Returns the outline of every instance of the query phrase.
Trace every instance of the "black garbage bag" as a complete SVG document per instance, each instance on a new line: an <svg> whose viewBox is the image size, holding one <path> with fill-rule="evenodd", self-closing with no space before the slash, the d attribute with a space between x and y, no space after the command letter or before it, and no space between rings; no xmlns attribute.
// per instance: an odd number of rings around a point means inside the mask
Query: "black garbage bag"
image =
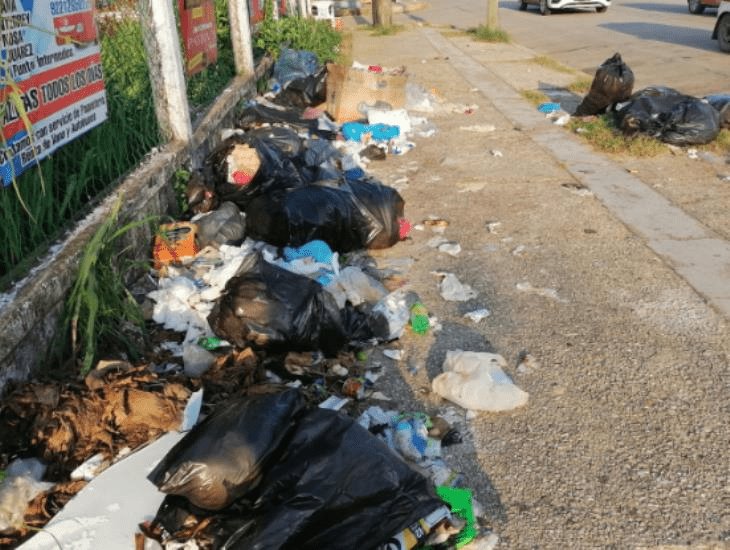
<svg viewBox="0 0 730 550"><path fill-rule="evenodd" d="M270 193L256 198L246 210L248 225L248 236L279 246L300 246L312 240L319 239L325 241L334 251L345 252L367 248L375 249L393 246L400 240L400 221L403 217L404 201L397 191L374 180L362 180L350 181L324 181L279 193Z"/></svg>
<svg viewBox="0 0 730 550"><path fill-rule="evenodd" d="M575 116L585 116L594 115L605 112L606 108L615 103L627 100L631 95L634 83L634 75L630 68L621 58L620 54L616 53L600 65L597 70L588 93L575 111Z"/></svg>
<svg viewBox="0 0 730 550"><path fill-rule="evenodd" d="M304 184L296 167L292 161L277 145L277 140L246 135L234 135L226 140L209 155L205 164L205 170L216 183L216 194L221 202L234 202L240 209L245 209L253 198L264 193L298 187ZM235 160L236 152L241 150L240 157L251 157L243 153L249 148L256 151L258 158L257 162L250 158L245 162ZM251 165L243 168L237 164L247 164Z"/></svg>
<svg viewBox="0 0 730 550"><path fill-rule="evenodd" d="M339 168L342 158L342 154L338 151L330 140L322 139L313 138L305 140L305 146L299 155L293 159L299 170L303 180L308 183L313 183L323 180L338 180L343 178L343 174Z"/></svg>
<svg viewBox="0 0 730 550"><path fill-rule="evenodd" d="M253 346L278 351L299 351L320 350L328 356L334 356L347 344L349 337L340 311L332 295L315 281L266 262L258 254L247 257L237 275L228 282L224 293L214 307L208 319L211 328L217 336L224 338L239 347Z"/></svg>
<svg viewBox="0 0 730 550"><path fill-rule="evenodd" d="M720 131L720 113L706 101L686 95L667 87L650 87L637 92L626 102L616 106L615 117L617 125L626 136L642 133L674 145L704 144L714 140Z"/></svg>
<svg viewBox="0 0 730 550"><path fill-rule="evenodd" d="M219 510L228 506L235 500L247 494L259 484L265 471L280 454L282 443L294 428L296 419L304 407L304 401L298 390L288 390L280 393L248 396L231 400L197 425L173 447L149 475L148 479L164 493L185 497L195 506L208 510Z"/></svg>
<svg viewBox="0 0 730 550"><path fill-rule="evenodd" d="M246 131L247 136L261 139L266 142L274 144L284 155L290 158L296 157L304 152L304 141L294 129L282 126L270 126L266 127L258 128Z"/></svg>
<svg viewBox="0 0 730 550"><path fill-rule="evenodd" d="M723 94L715 94L707 96L704 99L710 103L720 114L720 124L721 128L730 129L730 93Z"/></svg>
<svg viewBox="0 0 730 550"><path fill-rule="evenodd" d="M311 135L316 135L326 139L334 140L337 136L337 130L320 129L318 120L305 118L301 109L271 107L260 103L254 103L248 107L242 112L237 121L237 127L244 130L249 130L257 127L262 124L283 124L306 131Z"/></svg>
<svg viewBox="0 0 730 550"><path fill-rule="evenodd" d="M223 547L232 550L334 550L371 550L444 505L433 492L431 481L413 470L383 443L351 418L330 410L316 409L302 418L279 461L269 469L260 486L261 492L254 508L255 520L252 524L242 517L243 527L231 536Z"/></svg>
<svg viewBox="0 0 730 550"><path fill-rule="evenodd" d="M301 109L308 107L323 104L326 100L326 85L327 71L326 67L321 67L316 73L305 77L292 80L278 95L273 102L279 105Z"/></svg>

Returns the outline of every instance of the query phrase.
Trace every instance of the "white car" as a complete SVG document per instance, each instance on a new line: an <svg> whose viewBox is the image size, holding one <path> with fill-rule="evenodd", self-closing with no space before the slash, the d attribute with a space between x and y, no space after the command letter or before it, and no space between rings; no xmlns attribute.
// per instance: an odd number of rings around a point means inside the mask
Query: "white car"
<svg viewBox="0 0 730 550"><path fill-rule="evenodd" d="M532 4L538 6L540 12L543 16L548 15L553 11L557 10L577 8L594 8L597 12L602 13L606 11L611 4L611 0L519 0L519 9L523 11L527 9L528 5Z"/></svg>
<svg viewBox="0 0 730 550"><path fill-rule="evenodd" d="M712 36L713 39L717 39L719 47L721 51L730 53L730 0L722 0L718 8L717 21Z"/></svg>

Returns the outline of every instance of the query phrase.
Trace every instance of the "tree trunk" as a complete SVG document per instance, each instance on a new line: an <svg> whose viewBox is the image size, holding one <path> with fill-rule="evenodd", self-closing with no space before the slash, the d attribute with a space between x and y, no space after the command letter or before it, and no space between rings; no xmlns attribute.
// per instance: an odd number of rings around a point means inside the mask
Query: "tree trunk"
<svg viewBox="0 0 730 550"><path fill-rule="evenodd" d="M487 23L486 25L488 29L496 30L499 29L499 16L498 12L499 6L499 0L488 0L487 5Z"/></svg>
<svg viewBox="0 0 730 550"><path fill-rule="evenodd" d="M373 25L380 27L392 27L392 0L372 0Z"/></svg>

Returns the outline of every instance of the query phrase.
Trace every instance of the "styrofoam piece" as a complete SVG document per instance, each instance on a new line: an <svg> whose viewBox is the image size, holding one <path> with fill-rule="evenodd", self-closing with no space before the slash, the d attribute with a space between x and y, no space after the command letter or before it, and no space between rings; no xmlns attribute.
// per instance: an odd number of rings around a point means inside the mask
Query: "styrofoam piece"
<svg viewBox="0 0 730 550"><path fill-rule="evenodd" d="M185 434L178 432L171 432L113 465L95 478L85 487L36 535L18 548L25 550L56 550L60 547L78 550L125 550L135 547L134 538L139 523L153 519L165 496L146 477L152 469Z"/></svg>

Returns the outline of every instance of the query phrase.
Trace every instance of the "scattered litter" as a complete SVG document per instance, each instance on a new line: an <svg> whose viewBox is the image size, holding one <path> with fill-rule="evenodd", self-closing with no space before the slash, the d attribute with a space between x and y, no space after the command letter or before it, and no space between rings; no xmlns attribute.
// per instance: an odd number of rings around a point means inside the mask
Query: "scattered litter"
<svg viewBox="0 0 730 550"><path fill-rule="evenodd" d="M496 126L489 124L484 125L478 125L464 126L459 128L459 130L464 131L479 133L490 133L496 131Z"/></svg>
<svg viewBox="0 0 730 550"><path fill-rule="evenodd" d="M460 244L453 242L449 241L443 243L438 246L438 251L448 254L452 256L457 256L461 253L461 248Z"/></svg>
<svg viewBox="0 0 730 550"><path fill-rule="evenodd" d="M520 354L517 366L517 371L522 374L528 374L536 370L540 370L540 364L538 360L530 353L525 352Z"/></svg>
<svg viewBox="0 0 730 550"><path fill-rule="evenodd" d="M375 400L384 401L392 401L392 399L381 392L380 391L376 391L372 393L370 397Z"/></svg>
<svg viewBox="0 0 730 550"><path fill-rule="evenodd" d="M726 174L718 174L717 176L721 181L726 182L730 182L730 174L724 175Z"/></svg>
<svg viewBox="0 0 730 550"><path fill-rule="evenodd" d="M90 481L101 471L104 466L105 457L102 453L97 453L83 463L71 472L70 479L76 481L82 480L85 481Z"/></svg>
<svg viewBox="0 0 730 550"><path fill-rule="evenodd" d="M502 226L502 222L498 221L487 221L485 224L486 230L487 228L488 233L492 234L496 233L498 228Z"/></svg>
<svg viewBox="0 0 730 550"><path fill-rule="evenodd" d="M492 156L500 158L503 157L503 153L499 150L494 150L494 149L489 152L493 155Z"/></svg>
<svg viewBox="0 0 730 550"><path fill-rule="evenodd" d="M444 277L443 278L439 285L441 295L445 300L452 301L467 301L476 297L478 294L471 286L461 283L455 275L450 273L439 274Z"/></svg>
<svg viewBox="0 0 730 550"><path fill-rule="evenodd" d="M396 361L401 361L404 357L404 351L400 350L387 349L383 351L383 355L387 357Z"/></svg>
<svg viewBox="0 0 730 550"><path fill-rule="evenodd" d="M475 323L479 323L482 320L490 316L491 314L490 310L484 308L482 309L478 309L464 314L464 317L470 320Z"/></svg>
<svg viewBox="0 0 730 550"><path fill-rule="evenodd" d="M555 112L561 110L561 104L554 102L546 102L538 105L537 110L542 113L547 114Z"/></svg>
<svg viewBox="0 0 730 550"><path fill-rule="evenodd" d="M693 160L697 160L699 157L697 149L691 148L687 150L687 157Z"/></svg>
<svg viewBox="0 0 730 550"><path fill-rule="evenodd" d="M526 250L526 246L524 245L518 245L518 246L514 248L510 253L514 256L520 256Z"/></svg>
<svg viewBox="0 0 730 550"><path fill-rule="evenodd" d="M449 225L449 221L441 218L435 217L430 217L422 222L424 225L430 227L433 232L443 232Z"/></svg>
<svg viewBox="0 0 730 550"><path fill-rule="evenodd" d="M326 400L319 404L319 408L327 409L336 411L342 409L350 400L349 398L332 395L326 399Z"/></svg>
<svg viewBox="0 0 730 550"><path fill-rule="evenodd" d="M432 237L426 244L431 248L437 248L444 244L448 243L450 241L444 237L439 235L439 236Z"/></svg>
<svg viewBox="0 0 730 550"><path fill-rule="evenodd" d="M516 288L520 291L535 294L558 301L558 302L567 303L567 301L559 297L557 290L549 288L540 288L534 287L528 282L522 282L516 284Z"/></svg>
<svg viewBox="0 0 730 550"><path fill-rule="evenodd" d="M448 351L443 366L443 373L433 379L432 388L435 393L467 409L495 412L506 411L525 405L529 395L515 386L503 370L507 363L502 356L496 354L464 351Z"/></svg>
<svg viewBox="0 0 730 550"><path fill-rule="evenodd" d="M585 185L578 183L574 183L565 183L561 184L561 187L579 196L586 197L593 196L593 194Z"/></svg>
<svg viewBox="0 0 730 550"><path fill-rule="evenodd" d="M329 372L333 375L339 377L344 377L348 376L349 372L347 368L346 368L341 365L338 364L331 367Z"/></svg>
<svg viewBox="0 0 730 550"><path fill-rule="evenodd" d="M23 525L25 512L28 504L36 495L51 488L54 484L41 481L46 469L45 465L35 458L28 459L15 459L7 468L5 472L5 478L0 485L0 531L20 529Z"/></svg>

